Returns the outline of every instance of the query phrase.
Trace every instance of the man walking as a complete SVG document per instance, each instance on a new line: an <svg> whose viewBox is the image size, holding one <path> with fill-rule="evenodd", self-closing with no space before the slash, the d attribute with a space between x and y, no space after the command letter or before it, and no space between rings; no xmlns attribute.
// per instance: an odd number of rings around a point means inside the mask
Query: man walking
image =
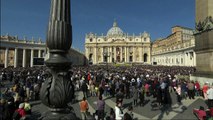
<svg viewBox="0 0 213 120"><path fill-rule="evenodd" d="M97 110L98 116L98 120L104 120L104 115L105 103L103 99L102 100L102 96L99 96L99 100L97 102Z"/></svg>
<svg viewBox="0 0 213 120"><path fill-rule="evenodd" d="M209 110L212 106L213 108L213 84L210 88L210 89L207 90L207 92L208 104Z"/></svg>
<svg viewBox="0 0 213 120"><path fill-rule="evenodd" d="M83 99L80 103L80 107L81 113L83 117L82 119L85 120L87 116L87 112L89 108L88 105L88 104L85 97L83 97Z"/></svg>

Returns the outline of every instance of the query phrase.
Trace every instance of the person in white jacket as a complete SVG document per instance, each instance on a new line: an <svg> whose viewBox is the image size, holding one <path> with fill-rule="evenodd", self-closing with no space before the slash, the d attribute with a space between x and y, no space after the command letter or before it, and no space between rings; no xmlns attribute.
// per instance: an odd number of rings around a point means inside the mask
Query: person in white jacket
<svg viewBox="0 0 213 120"><path fill-rule="evenodd" d="M124 115L122 110L121 109L121 102L117 102L116 106L115 107L115 119L118 120L122 120Z"/></svg>

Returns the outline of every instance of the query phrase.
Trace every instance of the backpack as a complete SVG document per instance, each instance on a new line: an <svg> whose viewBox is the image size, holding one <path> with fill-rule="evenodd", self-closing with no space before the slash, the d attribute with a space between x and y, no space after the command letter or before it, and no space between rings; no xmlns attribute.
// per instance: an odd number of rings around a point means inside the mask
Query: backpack
<svg viewBox="0 0 213 120"><path fill-rule="evenodd" d="M13 115L12 118L14 120L18 120L22 117L21 116L17 110L16 110Z"/></svg>
<svg viewBox="0 0 213 120"><path fill-rule="evenodd" d="M129 113L125 113L124 116L124 120L133 120L130 114Z"/></svg>

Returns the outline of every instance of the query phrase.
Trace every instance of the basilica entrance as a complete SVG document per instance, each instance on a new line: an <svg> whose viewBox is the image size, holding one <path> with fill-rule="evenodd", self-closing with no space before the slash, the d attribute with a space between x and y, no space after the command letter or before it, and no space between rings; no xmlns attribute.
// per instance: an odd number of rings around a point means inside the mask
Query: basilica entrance
<svg viewBox="0 0 213 120"><path fill-rule="evenodd" d="M120 55L120 48L118 47L116 47L116 62L121 62Z"/></svg>

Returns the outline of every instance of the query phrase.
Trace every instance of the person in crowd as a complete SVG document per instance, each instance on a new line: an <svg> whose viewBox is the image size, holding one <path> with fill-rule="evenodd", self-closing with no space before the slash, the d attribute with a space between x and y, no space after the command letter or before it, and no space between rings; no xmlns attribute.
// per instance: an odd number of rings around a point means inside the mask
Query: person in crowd
<svg viewBox="0 0 213 120"><path fill-rule="evenodd" d="M26 116L26 113L24 109L24 103L22 103L18 106L20 107L14 112L14 115L17 111L20 117L20 120L22 118L23 120Z"/></svg>
<svg viewBox="0 0 213 120"><path fill-rule="evenodd" d="M12 97L8 98L7 107L6 108L8 109L10 117L11 120L12 118L12 116L11 116L15 111L16 110L14 102L14 98L11 96Z"/></svg>
<svg viewBox="0 0 213 120"><path fill-rule="evenodd" d="M6 100L5 99L1 99L0 104L0 111L1 109L0 114L0 118L3 120L9 120L11 118L10 113L8 106L8 104Z"/></svg>
<svg viewBox="0 0 213 120"><path fill-rule="evenodd" d="M195 84L195 94L196 96L200 96L200 84L196 79Z"/></svg>
<svg viewBox="0 0 213 120"><path fill-rule="evenodd" d="M119 101L117 101L115 108L115 119L118 120L122 120L124 115L122 109L121 110L122 103Z"/></svg>
<svg viewBox="0 0 213 120"><path fill-rule="evenodd" d="M22 85L19 89L18 94L20 101L23 102L25 97L25 91L23 86Z"/></svg>
<svg viewBox="0 0 213 120"><path fill-rule="evenodd" d="M136 85L133 89L133 102L134 106L137 106L138 97L139 93L137 88Z"/></svg>
<svg viewBox="0 0 213 120"><path fill-rule="evenodd" d="M194 108L193 111L193 113L197 116L199 120L205 120L206 118L206 111L205 111L203 106L199 106L201 107L198 109Z"/></svg>
<svg viewBox="0 0 213 120"><path fill-rule="evenodd" d="M156 102L157 101L158 102L158 106L161 106L163 101L162 98L163 97L162 92L162 90L159 85L157 92Z"/></svg>
<svg viewBox="0 0 213 120"><path fill-rule="evenodd" d="M129 105L128 110L124 115L124 120L133 120L133 108L134 107L130 106Z"/></svg>
<svg viewBox="0 0 213 120"><path fill-rule="evenodd" d="M89 108L88 103L86 100L86 97L83 97L82 101L80 103L80 110L83 117L84 118L81 118L85 120L87 117L87 113Z"/></svg>
<svg viewBox="0 0 213 120"><path fill-rule="evenodd" d="M98 120L104 120L104 115L105 103L103 99L102 100L102 96L99 96L99 100L97 102L97 108Z"/></svg>
<svg viewBox="0 0 213 120"><path fill-rule="evenodd" d="M178 83L177 87L174 87L176 91L177 97L177 102L180 103L181 103L181 92L182 94L181 89L181 85L179 84Z"/></svg>
<svg viewBox="0 0 213 120"><path fill-rule="evenodd" d="M188 91L187 85L185 81L182 81L181 84L181 98L186 100L187 99Z"/></svg>
<svg viewBox="0 0 213 120"><path fill-rule="evenodd" d="M115 120L115 112L113 108L110 108L110 113L109 120Z"/></svg>
<svg viewBox="0 0 213 120"><path fill-rule="evenodd" d="M24 109L26 113L26 114L31 115L31 106L28 99L29 98L25 98L24 103Z"/></svg>
<svg viewBox="0 0 213 120"><path fill-rule="evenodd" d="M140 106L144 106L145 95L145 91L144 86L142 86L140 91L139 92L139 97L140 101L139 104Z"/></svg>
<svg viewBox="0 0 213 120"><path fill-rule="evenodd" d="M189 99L194 99L194 91L195 85L194 87L193 81L189 81L187 86L188 88L188 93Z"/></svg>
<svg viewBox="0 0 213 120"><path fill-rule="evenodd" d="M204 84L202 89L204 98L206 101L208 99L207 95L207 91L209 87L208 84L208 82L204 82L206 83Z"/></svg>
<svg viewBox="0 0 213 120"><path fill-rule="evenodd" d="M145 90L146 96L149 96L149 84L147 82L144 87L145 87Z"/></svg>
<svg viewBox="0 0 213 120"><path fill-rule="evenodd" d="M206 94L207 92L208 103L208 107L209 109L213 107L213 85L207 90Z"/></svg>
<svg viewBox="0 0 213 120"><path fill-rule="evenodd" d="M81 87L82 89L82 90L84 97L88 98L86 97L88 97L87 93L88 95L88 87L86 81L84 80Z"/></svg>
<svg viewBox="0 0 213 120"><path fill-rule="evenodd" d="M121 91L121 89L117 92L116 97L116 102L120 102L122 106L124 95Z"/></svg>

